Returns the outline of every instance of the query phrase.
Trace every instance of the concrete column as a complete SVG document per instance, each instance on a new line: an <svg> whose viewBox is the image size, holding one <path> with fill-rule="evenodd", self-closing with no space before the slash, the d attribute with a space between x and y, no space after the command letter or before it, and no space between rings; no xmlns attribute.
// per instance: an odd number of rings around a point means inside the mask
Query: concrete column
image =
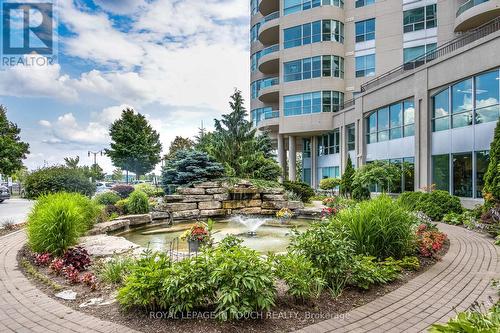
<svg viewBox="0 0 500 333"><path fill-rule="evenodd" d="M311 140L311 187L313 188L317 188L318 184L317 183L317 160L318 156L317 149L317 137L312 135Z"/></svg>
<svg viewBox="0 0 500 333"><path fill-rule="evenodd" d="M289 136L289 142L288 146L289 150L289 159L288 172L288 176L290 181L295 181L296 179L296 137L294 136Z"/></svg>
<svg viewBox="0 0 500 333"><path fill-rule="evenodd" d="M365 164L366 158L366 127L365 129L366 124L364 120L363 109L363 97L361 97L356 100L355 105L355 111L358 118L355 123L356 139L356 145L355 143L356 151L356 162L351 161L356 164L356 168L358 168Z"/></svg>
<svg viewBox="0 0 500 333"><path fill-rule="evenodd" d="M416 89L414 94L415 116L415 190L429 186L431 182L431 172L430 168L431 160L431 127L428 98L429 99L427 88L427 71L420 71L415 74L415 85Z"/></svg>
<svg viewBox="0 0 500 333"><path fill-rule="evenodd" d="M341 141L340 144L340 155L341 157L340 174L341 176L344 172L347 161L348 150L347 147L347 134L345 122L339 129L340 132L339 135Z"/></svg>
<svg viewBox="0 0 500 333"><path fill-rule="evenodd" d="M282 175L280 181L283 181L284 179L285 170L286 166L286 154L284 142L284 138L283 134L278 134L277 139L278 143L277 148L278 146L278 161L279 165L282 169Z"/></svg>

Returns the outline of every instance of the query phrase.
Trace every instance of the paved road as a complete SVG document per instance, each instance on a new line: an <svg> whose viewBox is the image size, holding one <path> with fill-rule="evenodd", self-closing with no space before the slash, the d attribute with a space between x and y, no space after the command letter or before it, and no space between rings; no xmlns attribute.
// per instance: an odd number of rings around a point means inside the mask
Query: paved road
<svg viewBox="0 0 500 333"><path fill-rule="evenodd" d="M23 199L19 199L15 198L7 200L0 204L0 226L4 224L7 221L12 221L15 223L20 223L25 222L26 218L32 207L34 202L29 200Z"/></svg>

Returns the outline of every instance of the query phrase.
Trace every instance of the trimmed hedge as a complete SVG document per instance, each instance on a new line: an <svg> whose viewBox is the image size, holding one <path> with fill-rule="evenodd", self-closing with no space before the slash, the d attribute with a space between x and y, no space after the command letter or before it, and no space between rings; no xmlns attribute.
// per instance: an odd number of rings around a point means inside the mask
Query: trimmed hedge
<svg viewBox="0 0 500 333"><path fill-rule="evenodd" d="M447 191L440 190L436 190L430 193L422 192L406 192L400 195L397 202L408 210L413 211L421 211L433 220L436 221L441 221L446 214L451 213L461 214L463 210L460 200L458 197L450 195Z"/></svg>
<svg viewBox="0 0 500 333"><path fill-rule="evenodd" d="M60 192L64 192L79 193L86 196L92 196L95 192L95 186L85 175L83 171L79 169L69 168L62 166L53 166L51 167L41 168L29 174L24 182L26 197L29 199L35 199L42 195Z"/></svg>
<svg viewBox="0 0 500 333"><path fill-rule="evenodd" d="M301 181L284 181L283 184L284 188L288 191L294 192L296 194L300 197L303 202L309 202L311 198L315 195L314 191L308 184Z"/></svg>

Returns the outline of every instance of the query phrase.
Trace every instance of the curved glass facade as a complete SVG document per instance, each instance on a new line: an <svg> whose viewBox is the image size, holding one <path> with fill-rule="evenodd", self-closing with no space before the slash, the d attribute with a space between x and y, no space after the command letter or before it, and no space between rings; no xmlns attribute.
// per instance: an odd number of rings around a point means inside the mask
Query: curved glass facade
<svg viewBox="0 0 500 333"><path fill-rule="evenodd" d="M284 30L284 49L325 41L335 41L340 43L344 43L344 24L336 20L321 20L285 29Z"/></svg>
<svg viewBox="0 0 500 333"><path fill-rule="evenodd" d="M329 55L324 56L319 56L291 61L283 63L284 82L288 82L321 77L331 77L344 78L344 60L342 57Z"/></svg>
<svg viewBox="0 0 500 333"><path fill-rule="evenodd" d="M290 116L324 112L335 112L340 110L344 101L344 95L342 92L334 91L315 91L317 92L312 92L300 94L285 96L283 101L284 107L284 116Z"/></svg>
<svg viewBox="0 0 500 333"><path fill-rule="evenodd" d="M487 72L466 79L452 85L432 96L432 128L434 132L489 122L497 121L500 114L500 80L499 69Z"/></svg>
<svg viewBox="0 0 500 333"><path fill-rule="evenodd" d="M284 15L287 15L317 7L330 5L342 8L344 7L344 0L284 0L283 2L284 6L284 10L283 8Z"/></svg>
<svg viewBox="0 0 500 333"><path fill-rule="evenodd" d="M367 124L366 129L367 143L373 143L396 139L409 136L413 136L415 132L414 121L415 123L415 109L413 99L409 99L401 102L395 103L372 112L366 119Z"/></svg>

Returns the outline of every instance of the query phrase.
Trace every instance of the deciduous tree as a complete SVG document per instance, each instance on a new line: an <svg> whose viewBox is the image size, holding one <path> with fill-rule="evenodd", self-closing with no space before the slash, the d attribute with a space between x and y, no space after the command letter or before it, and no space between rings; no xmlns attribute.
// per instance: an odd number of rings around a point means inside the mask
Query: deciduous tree
<svg viewBox="0 0 500 333"><path fill-rule="evenodd" d="M29 152L29 144L21 141L20 134L21 130L17 125L7 119L6 108L2 105L0 105L0 174L11 175L23 167L23 160Z"/></svg>

